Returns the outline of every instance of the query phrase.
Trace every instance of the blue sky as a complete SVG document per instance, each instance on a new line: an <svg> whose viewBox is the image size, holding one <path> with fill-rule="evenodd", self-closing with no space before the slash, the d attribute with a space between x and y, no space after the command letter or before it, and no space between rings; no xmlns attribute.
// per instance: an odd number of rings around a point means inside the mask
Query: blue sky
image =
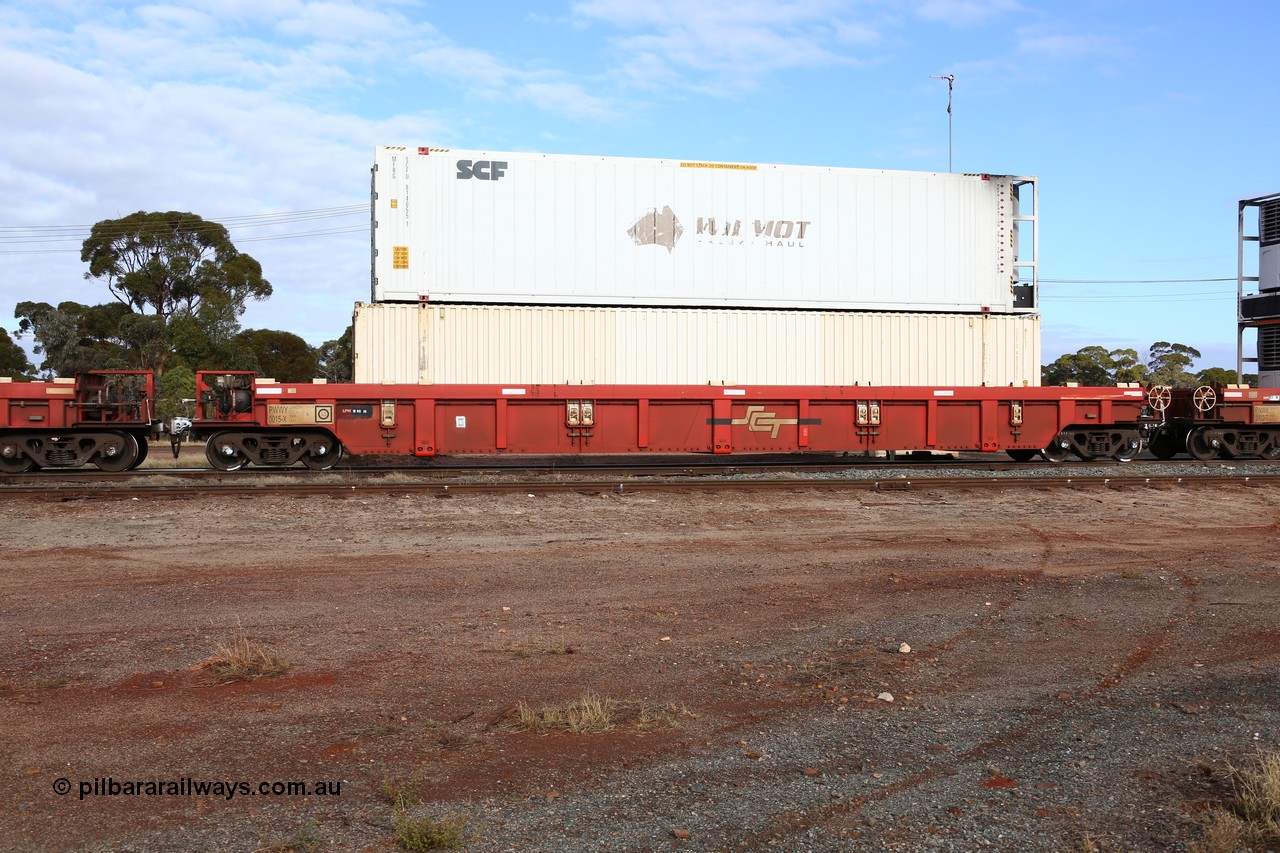
<svg viewBox="0 0 1280 853"><path fill-rule="evenodd" d="M140 4L92 0L8 0L0 4L0 324L13 331L12 306L21 300L105 302L106 287L83 279L78 247L93 222L142 210L184 209L229 224L235 244L261 261L276 295L245 313L245 327L292 329L315 344L338 336L350 321L352 304L369 298L368 191L374 147L378 144L940 171L948 164L947 84L929 75L955 74L954 170L1039 176L1041 199L1041 301L1045 362L1089 344L1144 350L1157 339L1189 344L1205 353L1199 366L1235 366L1236 201L1280 191L1280 115L1275 108L1273 51L1280 32L1280 4L1259 0L1222 5L1198 2L991 0L806 0L802 2L645 0L466 4L404 0L187 0Z"/></svg>

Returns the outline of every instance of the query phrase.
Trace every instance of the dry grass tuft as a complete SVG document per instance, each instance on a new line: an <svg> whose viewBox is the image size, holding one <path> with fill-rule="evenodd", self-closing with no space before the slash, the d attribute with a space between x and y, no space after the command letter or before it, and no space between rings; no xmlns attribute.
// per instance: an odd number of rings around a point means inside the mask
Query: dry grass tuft
<svg viewBox="0 0 1280 853"><path fill-rule="evenodd" d="M1215 808L1209 811L1203 823L1204 841L1192 848L1200 853L1225 853L1261 845L1268 848L1280 840L1280 750L1267 753L1258 753L1248 765L1243 767L1228 766L1227 777L1231 787L1232 797L1227 808Z"/></svg>
<svg viewBox="0 0 1280 853"><path fill-rule="evenodd" d="M1248 827L1252 839L1258 842L1280 841L1280 751L1257 754L1250 765L1243 768L1229 767L1229 775L1234 795L1234 809Z"/></svg>
<svg viewBox="0 0 1280 853"><path fill-rule="evenodd" d="M1203 823L1203 842L1191 846L1192 853L1235 853L1243 847L1247 832L1247 827L1243 821L1234 814L1219 808L1213 808Z"/></svg>
<svg viewBox="0 0 1280 853"><path fill-rule="evenodd" d="M470 827L470 816L461 812L450 812L438 819L426 817L412 817L398 809L393 818L398 842L401 848L412 853L425 853L429 851L460 848L479 836L479 830Z"/></svg>
<svg viewBox="0 0 1280 853"><path fill-rule="evenodd" d="M379 476L379 480L382 484L389 485L402 485L419 484L423 482L422 476L398 471L392 471Z"/></svg>
<svg viewBox="0 0 1280 853"><path fill-rule="evenodd" d="M35 676L24 680L0 679L0 690L37 690L62 688L67 684L68 678L62 674L54 676Z"/></svg>
<svg viewBox="0 0 1280 853"><path fill-rule="evenodd" d="M437 819L424 816L414 816L409 813L421 804L416 789L422 778L420 771L409 778L383 779L382 792L391 806L397 842L402 849L414 853L429 851L461 848L479 836L479 831L470 827L471 817L465 812L449 812Z"/></svg>
<svg viewBox="0 0 1280 853"><path fill-rule="evenodd" d="M588 692L580 699L562 706L544 706L537 711L521 701L517 707L517 726L524 730L563 730L575 733L596 733L610 731L615 727L614 714L617 704L614 700L600 697L592 692Z"/></svg>
<svg viewBox="0 0 1280 853"><path fill-rule="evenodd" d="M641 731L680 728L680 718L696 719L697 715L682 706L671 705L656 707L646 703L621 701L602 697L589 691L582 698L561 706L546 706L536 709L522 702L516 706L515 728L528 731L567 731L573 733L600 733L623 727Z"/></svg>
<svg viewBox="0 0 1280 853"><path fill-rule="evenodd" d="M419 805L419 800L416 790L420 778L416 776L406 780L395 781L385 778L382 783L382 791L395 812L402 813Z"/></svg>
<svg viewBox="0 0 1280 853"><path fill-rule="evenodd" d="M265 847L255 849L250 853L314 853L320 848L323 839L314 820L310 820L298 830L289 841Z"/></svg>
<svg viewBox="0 0 1280 853"><path fill-rule="evenodd" d="M235 635L229 639L215 643L214 656L197 667L208 671L212 680L217 683L228 683L236 681L247 681L286 674L294 664L279 655L274 649L241 635Z"/></svg>

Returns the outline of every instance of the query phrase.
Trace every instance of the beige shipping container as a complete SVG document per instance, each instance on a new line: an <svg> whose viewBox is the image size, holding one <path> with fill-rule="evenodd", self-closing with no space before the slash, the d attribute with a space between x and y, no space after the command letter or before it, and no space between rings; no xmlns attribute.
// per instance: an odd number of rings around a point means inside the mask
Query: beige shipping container
<svg viewBox="0 0 1280 853"><path fill-rule="evenodd" d="M363 383L458 384L543 384L920 385L975 386L1039 385L1040 372L1040 319L1038 315L979 315L719 309L375 303L357 303L354 315L354 380Z"/></svg>

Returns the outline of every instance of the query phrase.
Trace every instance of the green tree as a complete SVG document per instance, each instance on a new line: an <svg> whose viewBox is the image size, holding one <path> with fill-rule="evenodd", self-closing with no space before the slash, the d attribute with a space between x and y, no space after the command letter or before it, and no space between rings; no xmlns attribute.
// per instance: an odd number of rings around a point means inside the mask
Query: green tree
<svg viewBox="0 0 1280 853"><path fill-rule="evenodd" d="M34 352L44 358L38 368L47 376L70 376L91 369L131 367L138 363L139 353L133 352L125 335L130 314L126 307L118 304L88 306L68 301L53 307L47 303L23 302L16 306L15 315L19 320L18 337L34 339Z"/></svg>
<svg viewBox="0 0 1280 853"><path fill-rule="evenodd" d="M1137 351L1130 348L1113 350L1109 353L1114 365L1112 373L1113 378L1116 383L1146 382L1149 374L1149 369L1142 361Z"/></svg>
<svg viewBox="0 0 1280 853"><path fill-rule="evenodd" d="M0 328L0 376L21 380L32 379L36 370L30 362L25 350L13 340L7 330Z"/></svg>
<svg viewBox="0 0 1280 853"><path fill-rule="evenodd" d="M1179 387L1195 387L1197 383L1196 376L1189 371L1195 359L1201 358L1200 352L1192 347L1177 343L1159 341L1152 344L1149 350L1147 364L1149 371L1149 379L1152 384Z"/></svg>
<svg viewBox="0 0 1280 853"><path fill-rule="evenodd" d="M170 357L176 352L172 325L186 319L197 325L211 322L216 332L203 342L194 341L190 327L183 332L183 341L198 351L202 346L207 354L227 344L249 299L262 300L273 292L256 259L236 250L225 227L187 212L138 212L122 218L97 222L82 246L81 259L90 266L84 277L105 282L112 296L134 317L120 327L140 365L162 373Z"/></svg>
<svg viewBox="0 0 1280 853"><path fill-rule="evenodd" d="M243 331L235 339L253 353L260 371L266 376L281 382L310 382L317 374L318 363L315 352L302 338L290 332L260 329Z"/></svg>
<svg viewBox="0 0 1280 853"><path fill-rule="evenodd" d="M194 371L181 360L175 360L157 382L156 416L160 418L168 418L176 416L190 416L194 413L190 404L183 404L183 400L194 400L196 391L196 380Z"/></svg>
<svg viewBox="0 0 1280 853"><path fill-rule="evenodd" d="M1237 371L1218 367L1211 367L1199 371L1195 376L1195 381L1196 385L1208 385L1217 383L1221 385L1238 384Z"/></svg>
<svg viewBox="0 0 1280 853"><path fill-rule="evenodd" d="M1239 378L1236 370L1217 367L1211 367L1199 371L1194 378L1197 385L1206 385L1216 383L1220 385L1243 384L1256 387L1258 382L1258 375L1254 373L1245 373Z"/></svg>
<svg viewBox="0 0 1280 853"><path fill-rule="evenodd" d="M1073 354L1065 354L1052 363L1042 368L1042 385L1064 385L1071 381L1086 386L1112 385L1115 381L1114 374L1116 363L1111 353L1102 346L1085 346Z"/></svg>
<svg viewBox="0 0 1280 853"><path fill-rule="evenodd" d="M241 337L238 319L233 309L220 299L207 299L196 313L182 311L171 318L168 328L169 337L175 354L189 366L194 365L203 368L245 370L260 370L257 359Z"/></svg>
<svg viewBox="0 0 1280 853"><path fill-rule="evenodd" d="M317 350L317 358L319 363L317 375L331 382L350 382L353 378L353 326L349 325L340 338L324 342Z"/></svg>

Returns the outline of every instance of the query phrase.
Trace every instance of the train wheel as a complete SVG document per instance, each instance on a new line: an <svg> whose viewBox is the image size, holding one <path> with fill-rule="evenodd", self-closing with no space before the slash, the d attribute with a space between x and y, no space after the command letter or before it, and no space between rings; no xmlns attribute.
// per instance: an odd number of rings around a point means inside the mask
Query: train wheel
<svg viewBox="0 0 1280 853"><path fill-rule="evenodd" d="M101 470L107 472L116 473L125 471L134 466L138 459L140 451L138 443L134 436L127 434L118 434L114 437L121 439L119 447L112 454L101 451L92 459L93 464Z"/></svg>
<svg viewBox="0 0 1280 853"><path fill-rule="evenodd" d="M1152 435L1147 448L1157 459L1166 460L1173 458L1181 449L1175 435L1165 430L1161 430Z"/></svg>
<svg viewBox="0 0 1280 853"><path fill-rule="evenodd" d="M222 471L235 471L248 464L248 458L230 439L228 433L217 433L209 438L206 447L206 457L211 466Z"/></svg>
<svg viewBox="0 0 1280 853"><path fill-rule="evenodd" d="M1186 447L1189 454L1194 458L1201 461L1211 460L1218 456L1219 449L1209 442L1203 429L1194 429L1187 433Z"/></svg>
<svg viewBox="0 0 1280 853"><path fill-rule="evenodd" d="M0 473L9 474L21 474L29 472L37 467L35 461L23 453L14 445L5 445L0 451Z"/></svg>
<svg viewBox="0 0 1280 853"><path fill-rule="evenodd" d="M1013 461L1020 463L1031 462L1040 451L1025 449L1008 449L1006 452Z"/></svg>
<svg viewBox="0 0 1280 853"><path fill-rule="evenodd" d="M335 466L343 454L343 447L337 440L326 437L315 442L311 451L302 457L303 464L311 470L327 470Z"/></svg>
<svg viewBox="0 0 1280 853"><path fill-rule="evenodd" d="M1259 454L1261 459L1268 460L1273 460L1280 459L1280 443L1270 443Z"/></svg>
<svg viewBox="0 0 1280 853"><path fill-rule="evenodd" d="M147 458L149 451L149 442L144 438L137 441L139 451L136 459L130 467L130 470L137 469Z"/></svg>
<svg viewBox="0 0 1280 853"><path fill-rule="evenodd" d="M1067 447L1063 447L1061 442L1056 436L1053 441L1041 451L1041 455L1048 461L1054 463L1058 463L1065 462L1070 456L1072 451Z"/></svg>
<svg viewBox="0 0 1280 853"><path fill-rule="evenodd" d="M1139 438L1134 437L1125 439L1123 445L1113 453L1113 458L1119 461L1124 462L1132 461L1142 449L1142 443Z"/></svg>

